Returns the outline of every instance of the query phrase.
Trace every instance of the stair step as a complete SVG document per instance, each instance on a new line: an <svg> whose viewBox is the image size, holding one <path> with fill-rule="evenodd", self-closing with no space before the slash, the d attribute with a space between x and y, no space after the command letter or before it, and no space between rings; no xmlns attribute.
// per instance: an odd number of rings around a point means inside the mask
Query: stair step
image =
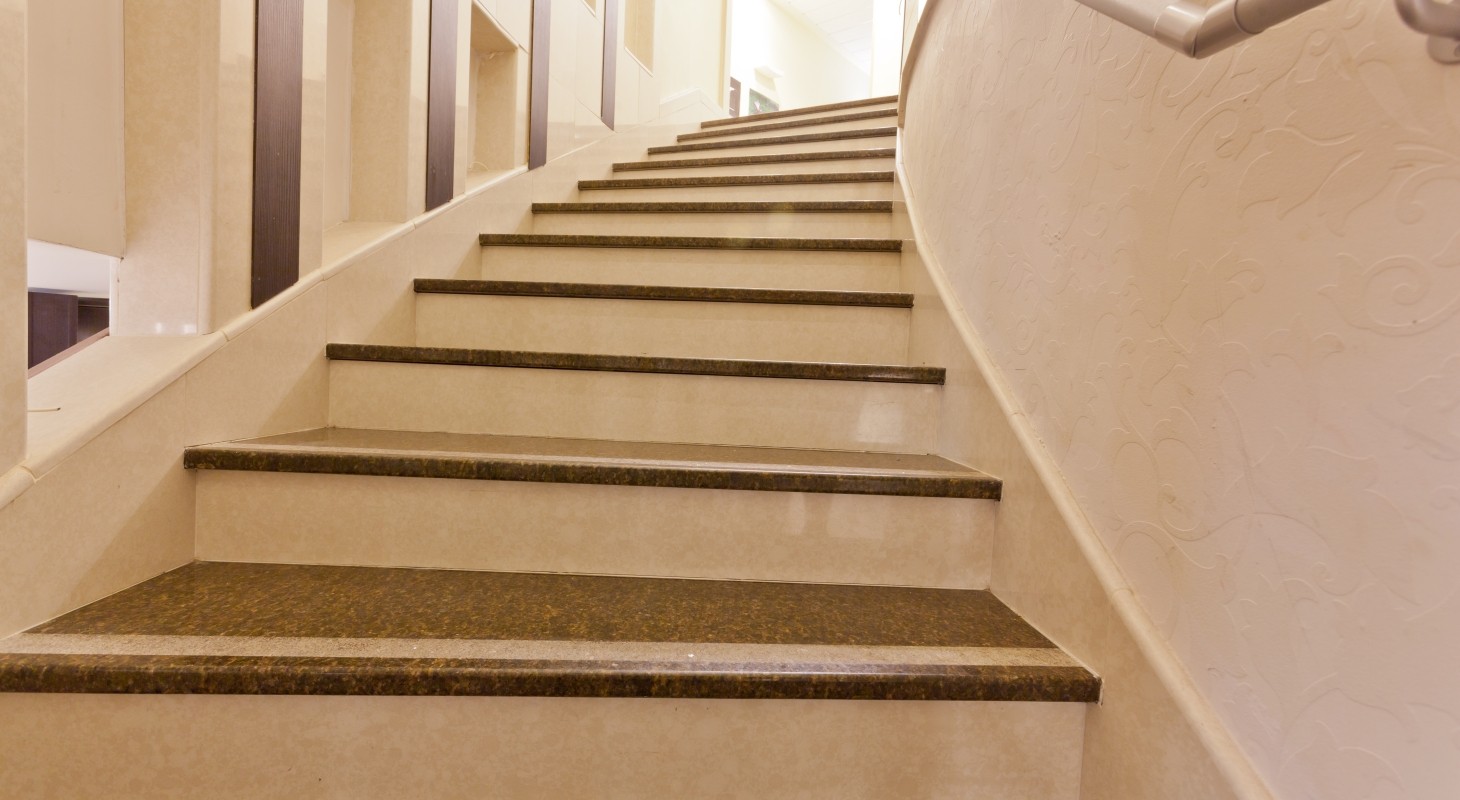
<svg viewBox="0 0 1460 800"><path fill-rule="evenodd" d="M677 159L653 159L631 162L618 162L613 165L613 172L626 172L670 169L707 171L712 170L745 170L744 174L759 174L773 167L785 167L797 169L825 168L831 170L845 170L847 165L839 162L867 162L869 169L883 160L895 157L895 147L851 150L822 150L818 151Z"/></svg>
<svg viewBox="0 0 1460 800"><path fill-rule="evenodd" d="M726 129L718 128L705 129L698 132L682 134L677 137L677 141L684 142L713 139L719 137L813 127L830 126L865 127L865 123L872 120L880 120L897 117L899 111L895 108L890 108L800 119L783 120L760 123L746 123Z"/></svg>
<svg viewBox="0 0 1460 800"><path fill-rule="evenodd" d="M480 234L479 244L485 247L503 246L618 248L685 249L709 249L739 251L831 251L869 253L901 253L903 241L894 239L838 238L635 236L547 234Z"/></svg>
<svg viewBox="0 0 1460 800"><path fill-rule="evenodd" d="M1000 481L963 465L924 455L331 428L188 449L184 464L197 471L197 555L207 560L610 574L975 588L988 587Z"/></svg>
<svg viewBox="0 0 1460 800"><path fill-rule="evenodd" d="M943 369L889 365L658 357L338 344L326 347L330 359L330 425L344 427L848 450L931 452L937 432Z"/></svg>
<svg viewBox="0 0 1460 800"><path fill-rule="evenodd" d="M770 175L747 175L591 180L580 181L577 187L581 190L653 189L768 186L816 184L893 183L894 173L890 171L858 171L837 173L801 173Z"/></svg>
<svg viewBox="0 0 1460 800"><path fill-rule="evenodd" d="M942 385L946 376L944 368L864 364L626 356L591 354L333 343L327 346L327 357L336 361L352 361L486 367L498 367L734 377Z"/></svg>
<svg viewBox="0 0 1460 800"><path fill-rule="evenodd" d="M720 140L651 147L647 151L650 156L732 149L759 148L819 144L824 142L889 138L896 136L897 127L875 127L849 130L744 139Z"/></svg>
<svg viewBox="0 0 1460 800"><path fill-rule="evenodd" d="M891 213L893 206L892 201L746 201L736 202L673 201L669 202L590 202L534 203L532 207L533 214L704 214L799 213Z"/></svg>
<svg viewBox="0 0 1460 800"><path fill-rule="evenodd" d="M892 308L912 308L912 294L896 292L814 291L747 288L692 287L538 282L441 279L417 279L414 284L415 292L420 293L542 297L774 304L781 305L817 305Z"/></svg>
<svg viewBox="0 0 1460 800"><path fill-rule="evenodd" d="M4 641L0 664L0 690L19 692L390 695L1095 702L1100 682L987 592L783 583L654 579L572 575L197 562L135 586Z"/></svg>
<svg viewBox="0 0 1460 800"><path fill-rule="evenodd" d="M706 121L702 123L701 128L724 127L784 118L881 105L894 104L898 102L898 96L892 95L805 107Z"/></svg>

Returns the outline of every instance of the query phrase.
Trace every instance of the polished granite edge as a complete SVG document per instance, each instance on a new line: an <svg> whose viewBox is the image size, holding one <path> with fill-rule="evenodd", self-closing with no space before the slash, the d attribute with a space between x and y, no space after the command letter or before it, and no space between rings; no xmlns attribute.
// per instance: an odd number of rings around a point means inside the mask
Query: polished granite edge
<svg viewBox="0 0 1460 800"><path fill-rule="evenodd" d="M884 96L795 108L706 121L702 123L701 128L721 127L759 121L870 106L899 102L897 95Z"/></svg>
<svg viewBox="0 0 1460 800"><path fill-rule="evenodd" d="M627 214L656 213L688 213L693 214L728 213L890 213L893 209L893 201L669 201L665 202L590 202L532 203L532 213Z"/></svg>
<svg viewBox="0 0 1460 800"><path fill-rule="evenodd" d="M745 663L687 665L679 662L583 662L452 659L66 655L0 655L0 692L151 694L614 697L704 699L790 699L1098 702L1101 680L1080 667L1042 667L804 664L788 665Z"/></svg>
<svg viewBox="0 0 1460 800"><path fill-rule="evenodd" d="M581 180L578 185L579 190L686 188L700 188L820 184L874 183L891 183L895 179L892 171L858 171L839 173L811 173L660 178L617 179L603 180Z"/></svg>
<svg viewBox="0 0 1460 800"><path fill-rule="evenodd" d="M943 368L885 365L636 356L357 344L329 343L326 357L336 360L466 366L526 368L741 377L800 379L943 385L946 373Z"/></svg>
<svg viewBox="0 0 1460 800"><path fill-rule="evenodd" d="M897 127L879 127L863 129L801 134L782 136L690 143L649 148L647 152L651 155L764 146L872 138L883 138L896 136Z"/></svg>
<svg viewBox="0 0 1460 800"><path fill-rule="evenodd" d="M651 160L613 163L613 172L706 167L759 165L768 164L820 162L825 161L895 158L895 148L870 148L866 149L825 151L801 153L763 154L742 156L710 157L668 160Z"/></svg>
<svg viewBox="0 0 1460 800"><path fill-rule="evenodd" d="M656 465L480 456L451 456L406 453L386 454L341 451L264 449L246 446L212 445L186 449L183 464L188 469L504 481L693 489L704 489L1000 500L1002 481L982 474L952 475L869 474L865 471L854 472L759 469L719 465Z"/></svg>
<svg viewBox="0 0 1460 800"><path fill-rule="evenodd" d="M415 279L414 292L426 293L567 298L710 302L890 308L911 308L914 302L911 293L711 287L692 287L511 281L440 279Z"/></svg>
<svg viewBox="0 0 1460 800"><path fill-rule="evenodd" d="M761 124L749 123L729 129L711 129L679 135L676 140L683 142L707 139L723 136L791 129L895 117L899 114L896 108L892 108L820 117L808 119L771 122Z"/></svg>
<svg viewBox="0 0 1460 800"><path fill-rule="evenodd" d="M902 252L903 242L897 239L829 238L705 237L628 235L527 234L480 234L479 241L480 246L537 246L621 248L759 250L874 252Z"/></svg>

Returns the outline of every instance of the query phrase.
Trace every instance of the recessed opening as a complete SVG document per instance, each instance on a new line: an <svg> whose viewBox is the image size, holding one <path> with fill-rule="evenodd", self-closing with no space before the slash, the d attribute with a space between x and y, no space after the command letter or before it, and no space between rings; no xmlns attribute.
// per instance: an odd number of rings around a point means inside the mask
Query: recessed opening
<svg viewBox="0 0 1460 800"><path fill-rule="evenodd" d="M625 49L649 71L653 71L655 12L655 0L624 0L625 24Z"/></svg>
<svg viewBox="0 0 1460 800"><path fill-rule="evenodd" d="M479 6L473 4L472 10L468 131L468 189L496 175L527 163L527 96L529 72L526 52Z"/></svg>

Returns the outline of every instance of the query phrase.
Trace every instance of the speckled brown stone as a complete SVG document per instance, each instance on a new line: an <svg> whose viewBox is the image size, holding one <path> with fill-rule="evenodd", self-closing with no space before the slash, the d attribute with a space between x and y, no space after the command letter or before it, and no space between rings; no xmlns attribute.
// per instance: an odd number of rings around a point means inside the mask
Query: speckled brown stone
<svg viewBox="0 0 1460 800"><path fill-rule="evenodd" d="M470 434L329 428L186 449L183 463L190 469L252 471L679 488L932 497L997 500L1001 497L1001 480L933 455L896 454L586 440Z"/></svg>
<svg viewBox="0 0 1460 800"><path fill-rule="evenodd" d="M669 201L665 202L591 202L533 203L532 212L539 214L557 213L608 214L685 213L692 214L727 213L890 213L894 207L891 201Z"/></svg>
<svg viewBox="0 0 1460 800"><path fill-rule="evenodd" d="M801 153L763 154L740 156L695 158L668 160L648 160L632 162L618 162L613 165L613 172L689 168L756 165L784 163L807 163L827 161L895 158L895 148L870 148L868 149L824 151Z"/></svg>
<svg viewBox="0 0 1460 800"><path fill-rule="evenodd" d="M768 112L757 114L706 121L702 123L702 128L722 127L811 114L895 103L899 100L897 95L871 98Z"/></svg>
<svg viewBox="0 0 1460 800"><path fill-rule="evenodd" d="M681 142L708 139L722 136L763 132L869 120L896 117L898 113L897 108L891 108L834 115L805 119L796 119L755 124L747 121L730 129L711 129L698 132L679 135L676 139Z"/></svg>
<svg viewBox="0 0 1460 800"><path fill-rule="evenodd" d="M943 368L838 363L660 357L381 345L332 343L327 345L327 358L338 360L465 366L578 370L715 376L849 381L942 385L946 376Z"/></svg>
<svg viewBox="0 0 1460 800"><path fill-rule="evenodd" d="M440 279L415 279L414 288L417 293L461 294L505 296L710 302L900 308L912 308L913 296L909 293L714 287L695 287L541 282Z"/></svg>
<svg viewBox="0 0 1460 800"><path fill-rule="evenodd" d="M902 252L902 241L894 239L832 238L712 237L629 235L517 234L480 234L479 241L480 246L506 246L685 249L758 250L871 252Z"/></svg>
<svg viewBox="0 0 1460 800"><path fill-rule="evenodd" d="M654 147L647 149L650 155L705 151L709 150L805 143L891 137L896 135L897 127L879 127L873 128L801 134L782 136L700 142Z"/></svg>
<svg viewBox="0 0 1460 800"><path fill-rule="evenodd" d="M580 181L577 187L581 190L688 188L704 188L817 184L870 183L891 183L895 179L892 171L859 171L842 173L808 173L773 175L741 175L665 178L653 178Z"/></svg>
<svg viewBox="0 0 1460 800"><path fill-rule="evenodd" d="M1038 700L1090 701L1098 698L1099 680L1061 656L1051 643L987 592L858 586L283 565L194 563L38 626L23 637L108 637L97 653L25 652L0 653L0 691L283 694L468 695L877 699ZM721 659L746 644L742 660L612 658L613 647L599 647L600 656L576 659L431 658L127 653L125 637L253 638L265 652L269 641L293 638L420 641L425 653L442 640L474 640L621 643L625 655L643 651L639 643L713 644ZM819 663L803 659L777 662L749 657L775 651L765 645L921 648L1015 648L1055 654L1041 666L997 664L970 656L968 664L899 663L883 659Z"/></svg>

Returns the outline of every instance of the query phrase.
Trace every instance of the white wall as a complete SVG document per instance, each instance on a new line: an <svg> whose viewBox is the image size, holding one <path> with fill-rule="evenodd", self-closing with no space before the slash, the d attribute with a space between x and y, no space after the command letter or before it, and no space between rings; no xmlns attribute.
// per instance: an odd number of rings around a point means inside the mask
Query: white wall
<svg viewBox="0 0 1460 800"><path fill-rule="evenodd" d="M754 87L786 109L869 97L870 76L833 48L821 33L785 11L770 0L731 0L731 75L741 81L743 101ZM756 70L769 64L784 74L772 80Z"/></svg>
<svg viewBox="0 0 1460 800"><path fill-rule="evenodd" d="M936 6L908 100L905 156L911 191L957 302L1107 549L1199 691L1277 795L1288 800L1448 800L1460 786L1460 591L1460 354L1460 68L1436 65L1386 1L1340 0L1209 61L1190 61L1068 0L1027 0L1017 3L944 2ZM1158 748L1147 755L1180 767Z"/></svg>
<svg viewBox="0 0 1460 800"><path fill-rule="evenodd" d="M27 222L29 237L120 257L125 247L123 104L123 25L121 0L49 0L30 4L27 21L29 40L29 127Z"/></svg>
<svg viewBox="0 0 1460 800"><path fill-rule="evenodd" d="M662 100L688 90L700 90L716 104L724 108L728 100L728 78L725 74L726 54L725 22L727 11L727 0L662 0L657 4L655 72L659 75L659 92Z"/></svg>

